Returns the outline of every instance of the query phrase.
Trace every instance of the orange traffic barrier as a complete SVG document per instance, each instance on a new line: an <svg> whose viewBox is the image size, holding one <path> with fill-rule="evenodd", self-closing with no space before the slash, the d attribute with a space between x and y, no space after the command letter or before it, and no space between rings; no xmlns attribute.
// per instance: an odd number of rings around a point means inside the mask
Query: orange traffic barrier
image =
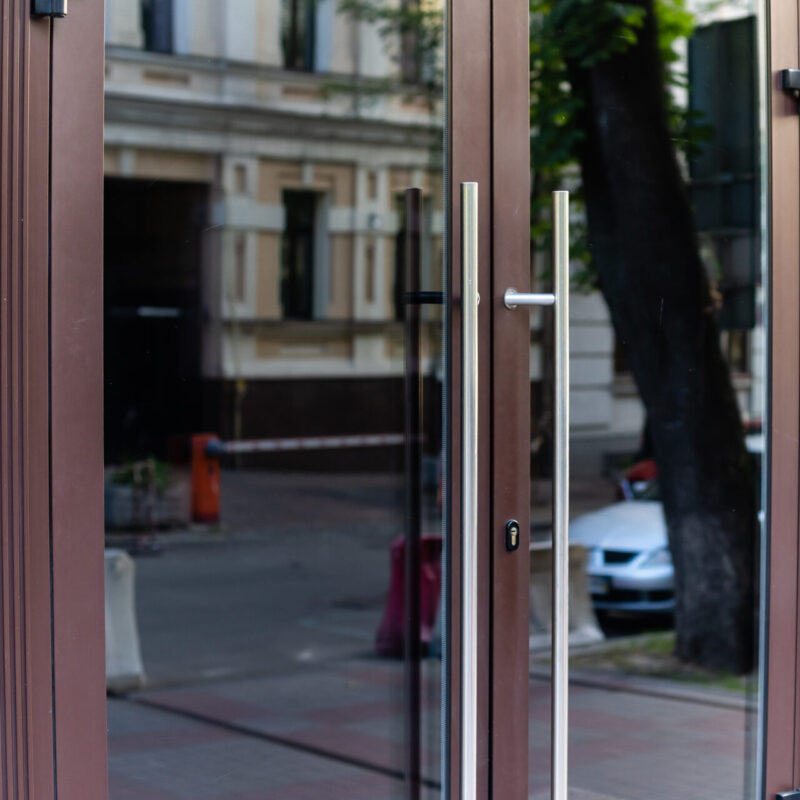
<svg viewBox="0 0 800 800"><path fill-rule="evenodd" d="M209 453L209 444L220 442L215 434L197 434L191 436L192 498L192 521L206 523L219 521L220 511L220 463L218 455Z"/></svg>

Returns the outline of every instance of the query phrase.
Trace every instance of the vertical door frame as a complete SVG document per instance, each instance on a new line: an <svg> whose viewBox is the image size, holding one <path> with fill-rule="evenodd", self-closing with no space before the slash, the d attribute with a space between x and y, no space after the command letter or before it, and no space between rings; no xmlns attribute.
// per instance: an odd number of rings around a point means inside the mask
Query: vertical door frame
<svg viewBox="0 0 800 800"><path fill-rule="evenodd" d="M445 797L460 798L461 666L461 504L462 358L461 335L461 182L478 182L478 290L481 297L491 298L491 157L492 85L491 3L472 0L447 0L447 98L446 127L448 235L448 273L445 290L449 294L447 368L449 384L449 423L445 478L448 506L448 528L446 536L446 598L447 618L444 660L447 672L445 713L447 717ZM483 302L478 309L478 587L478 688L477 799L489 798L490 764L490 583L490 459L491 418L490 411L491 303Z"/></svg>
<svg viewBox="0 0 800 800"><path fill-rule="evenodd" d="M102 0L82 0L71 5L67 19L32 18L30 0L0 0L0 280L3 302L0 306L0 743L0 793L22 800L103 798L107 795L103 570L102 413L102 206L104 9Z"/></svg>
<svg viewBox="0 0 800 800"><path fill-rule="evenodd" d="M529 316L525 313L511 314L503 305L503 291L511 285L526 290L530 280L529 70L528 3L499 0L483 3L472 0L450 0L448 24L448 109L449 287L452 300L449 321L450 433L448 494L450 518L449 544L448 711L451 735L448 745L450 798L459 798L460 666L460 645L461 581L461 321L460 182L477 181L479 209L478 407L478 670L478 798L527 798L528 724L529 446L530 437ZM512 554L505 550L505 522L512 517L520 522L520 548Z"/></svg>
<svg viewBox="0 0 800 800"><path fill-rule="evenodd" d="M492 480L491 541L492 569L491 699L492 705L492 797L522 800L528 797L529 721L530 464L531 418L530 391L530 313L526 306L512 311L504 306L504 292L508 287L531 292L530 197L530 145L529 6L517 0L492 0L493 71L492 164L494 185L492 198L493 260L491 307L492 313ZM519 523L519 547L511 553L506 549L505 525L512 518Z"/></svg>
<svg viewBox="0 0 800 800"><path fill-rule="evenodd" d="M104 0L77 0L69 5L68 16L52 21L51 220L50 318L52 575L55 742L58 800L107 797L104 616L103 393L103 174Z"/></svg>
<svg viewBox="0 0 800 800"><path fill-rule="evenodd" d="M800 194L800 123L798 103L781 89L781 69L800 67L800 47L797 4L788 0L773 0L767 4L767 114L769 121L768 195L770 272L768 326L768 373L770 377L768 403L768 446L764 468L768 469L764 597L764 629L762 633L763 770L762 775L764 798L774 798L776 793L800 788L800 657L798 653L800 617L800 496Z"/></svg>
<svg viewBox="0 0 800 800"><path fill-rule="evenodd" d="M51 631L49 469L48 409L48 212L50 88L50 22L31 20L28 0L0 0L0 296L0 562L0 795L28 800L35 797L50 800L54 797Z"/></svg>

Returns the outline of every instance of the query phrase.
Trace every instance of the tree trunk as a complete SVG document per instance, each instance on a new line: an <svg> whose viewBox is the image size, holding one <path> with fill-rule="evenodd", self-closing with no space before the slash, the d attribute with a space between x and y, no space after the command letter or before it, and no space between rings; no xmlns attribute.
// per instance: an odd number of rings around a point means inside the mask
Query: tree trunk
<svg viewBox="0 0 800 800"><path fill-rule="evenodd" d="M756 487L729 372L722 355L707 277L700 259L692 213L668 128L663 77L651 0L644 0L648 18L635 46L591 68L571 68L572 86L585 103L580 124L586 135L580 157L587 212L590 249L616 332L623 342L651 427L676 581L677 656L710 668L746 672L752 668L754 658Z"/></svg>

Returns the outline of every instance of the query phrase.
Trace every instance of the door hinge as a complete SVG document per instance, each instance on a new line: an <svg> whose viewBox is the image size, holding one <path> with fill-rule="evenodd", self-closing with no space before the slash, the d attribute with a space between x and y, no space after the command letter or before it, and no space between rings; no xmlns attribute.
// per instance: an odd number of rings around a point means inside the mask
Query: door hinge
<svg viewBox="0 0 800 800"><path fill-rule="evenodd" d="M800 800L800 789L790 791L778 793L776 796L776 800ZM792 71L797 72L797 69Z"/></svg>
<svg viewBox="0 0 800 800"><path fill-rule="evenodd" d="M65 17L67 14L67 6L68 0L33 0L33 6L32 13L36 16L59 17Z"/></svg>

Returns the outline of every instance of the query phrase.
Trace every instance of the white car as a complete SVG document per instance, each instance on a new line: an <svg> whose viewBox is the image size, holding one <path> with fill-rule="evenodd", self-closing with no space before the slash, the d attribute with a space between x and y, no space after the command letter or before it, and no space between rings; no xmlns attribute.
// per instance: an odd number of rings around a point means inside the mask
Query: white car
<svg viewBox="0 0 800 800"><path fill-rule="evenodd" d="M674 574L662 504L657 500L642 499L619 502L582 516L572 521L569 528L570 542L583 545L589 550L588 567L590 591L595 610L656 613L668 613L674 611Z"/></svg>
<svg viewBox="0 0 800 800"><path fill-rule="evenodd" d="M595 610L652 613L672 613L675 607L673 562L669 548L666 523L656 480L629 483L624 478L619 485L626 499L572 520L569 527L570 542L583 545L589 550L588 571L590 592ZM758 474L765 441L762 433L745 436L746 449L754 457ZM763 510L758 512L759 522L763 525L764 515Z"/></svg>

